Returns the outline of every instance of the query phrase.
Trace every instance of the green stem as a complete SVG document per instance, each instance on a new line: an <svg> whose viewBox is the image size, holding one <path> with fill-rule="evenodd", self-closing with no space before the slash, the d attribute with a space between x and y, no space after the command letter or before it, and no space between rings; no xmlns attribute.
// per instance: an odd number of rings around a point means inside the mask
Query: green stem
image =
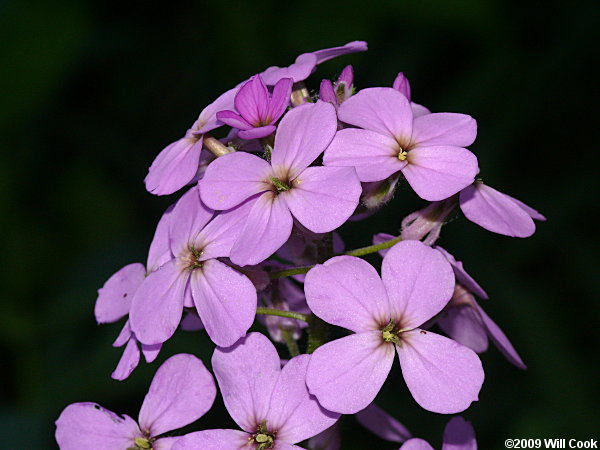
<svg viewBox="0 0 600 450"><path fill-rule="evenodd" d="M296 341L293 337L291 331L286 329L281 329L282 335L287 347L291 357L299 356L300 352Z"/></svg>
<svg viewBox="0 0 600 450"><path fill-rule="evenodd" d="M400 236L394 238L376 245L373 245L356 249L341 253L341 255L357 256L363 256L369 254L375 253L381 250L387 249L391 247L402 240ZM281 278L296 275L307 273L313 266L300 266L302 267L297 267L280 271L271 272L269 275L271 279Z"/></svg>
<svg viewBox="0 0 600 450"><path fill-rule="evenodd" d="M309 322L309 315L304 314L291 311L281 310L273 308L258 307L256 311L257 314L265 315L269 315L289 318L292 319L301 320L305 322Z"/></svg>
<svg viewBox="0 0 600 450"><path fill-rule="evenodd" d="M344 252L343 255L357 256L361 256L377 252L381 250L387 249L391 247L402 240L400 236L389 240L376 245L373 245Z"/></svg>

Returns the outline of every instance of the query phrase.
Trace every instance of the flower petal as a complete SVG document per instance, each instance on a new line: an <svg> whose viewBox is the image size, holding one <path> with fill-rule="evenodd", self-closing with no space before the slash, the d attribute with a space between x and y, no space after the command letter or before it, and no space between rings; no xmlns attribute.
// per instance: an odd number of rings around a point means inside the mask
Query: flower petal
<svg viewBox="0 0 600 450"><path fill-rule="evenodd" d="M310 167L305 170L294 180L292 189L281 194L294 217L304 226L315 233L323 233L331 231L341 226L354 212L358 205L362 189L353 167Z"/></svg>
<svg viewBox="0 0 600 450"><path fill-rule="evenodd" d="M232 345L240 338L244 336L254 321L257 303L257 294L253 284L246 276L215 259L211 259L203 263L202 269L194 270L191 277L191 286L194 303L204 326L211 340L220 346L226 347Z"/></svg>
<svg viewBox="0 0 600 450"><path fill-rule="evenodd" d="M389 297L391 307L401 321L399 325L403 328L414 328L421 325L442 310L451 298L454 290L454 275L450 265L439 252L418 241L401 241L393 246L384 257L382 265L382 279Z"/></svg>
<svg viewBox="0 0 600 450"><path fill-rule="evenodd" d="M128 340L128 342L116 368L111 375L111 378L121 381L127 378L139 364L140 356L137 340L133 338Z"/></svg>
<svg viewBox="0 0 600 450"><path fill-rule="evenodd" d="M269 104L269 95L266 86L259 75L255 75L248 80L239 90L235 97L235 105L236 109L247 122L255 126L262 122L266 118Z"/></svg>
<svg viewBox="0 0 600 450"><path fill-rule="evenodd" d="M320 86L319 95L320 100L331 103L335 106L337 106L338 102L336 94L334 90L333 85L331 81L326 79L322 79Z"/></svg>
<svg viewBox="0 0 600 450"><path fill-rule="evenodd" d="M198 133L205 133L223 125L223 124L217 117L218 111L231 110L234 108L234 99L240 87L234 87L221 95L212 103L207 106L200 114L194 125L194 129Z"/></svg>
<svg viewBox="0 0 600 450"><path fill-rule="evenodd" d="M163 214L157 225L149 250L146 267L148 272L152 272L168 261L173 258L170 248L169 231L169 217L175 205L170 205Z"/></svg>
<svg viewBox="0 0 600 450"><path fill-rule="evenodd" d="M166 360L156 372L147 394L144 399L139 415L139 421L141 428L148 431L152 437L180 428L193 422L204 415L211 408L216 396L216 386L212 376L201 360L190 354L177 354Z"/></svg>
<svg viewBox="0 0 600 450"><path fill-rule="evenodd" d="M238 132L238 136L243 139L250 140L255 139L259 139L270 135L276 131L276 127L273 125L268 125L260 127L254 128L247 130L242 130Z"/></svg>
<svg viewBox="0 0 600 450"><path fill-rule="evenodd" d="M276 252L287 240L290 236L293 224L292 216L284 200L270 192L266 192L256 199L253 204L245 225L231 251L230 258L236 264L241 266L258 264Z"/></svg>
<svg viewBox="0 0 600 450"><path fill-rule="evenodd" d="M368 50L367 42L363 41L352 41L342 46L331 48L319 50L311 53L317 57L317 64L324 62L342 55L358 52L362 52Z"/></svg>
<svg viewBox="0 0 600 450"><path fill-rule="evenodd" d="M392 87L396 90L403 94L410 102L411 99L411 90L409 81L402 72L399 72L393 83Z"/></svg>
<svg viewBox="0 0 600 450"><path fill-rule="evenodd" d="M503 331L499 327L485 312L475 301L474 303L476 309L480 316L484 326L487 330L488 334L498 349L506 358L510 362L517 367L524 370L528 368L523 362L521 358Z"/></svg>
<svg viewBox="0 0 600 450"><path fill-rule="evenodd" d="M411 437L411 433L407 428L373 402L369 406L355 415L358 422L364 427L379 437L388 441L402 443Z"/></svg>
<svg viewBox="0 0 600 450"><path fill-rule="evenodd" d="M252 129L253 125L248 122L245 118L241 116L236 112L227 110L228 111L221 111L217 113L217 117L220 121L229 126L235 128L242 130Z"/></svg>
<svg viewBox="0 0 600 450"><path fill-rule="evenodd" d="M164 148L158 156L154 160L144 181L148 192L157 195L166 195L174 193L190 182L194 177L198 168L202 144L202 138L189 137L185 137Z"/></svg>
<svg viewBox="0 0 600 450"><path fill-rule="evenodd" d="M265 191L269 188L264 181L268 180L272 169L266 161L256 156L242 152L235 152L219 157L208 166L202 181L201 198L206 205L216 210L225 210L233 208L255 194Z"/></svg>
<svg viewBox="0 0 600 450"><path fill-rule="evenodd" d="M239 340L234 346L227 348L216 347L212 360L212 366L220 388L226 408L233 419L241 428L250 433L254 433L258 425L266 418L271 396L281 371L280 359L274 346L265 336L259 333L249 333L246 337Z"/></svg>
<svg viewBox="0 0 600 450"><path fill-rule="evenodd" d="M148 344L140 344L142 352L147 363L150 363L154 361L160 352L161 348L162 348L162 344L147 345Z"/></svg>
<svg viewBox="0 0 600 450"><path fill-rule="evenodd" d="M149 275L139 287L132 301L130 316L131 328L140 342L150 345L162 343L169 339L176 330L181 318L183 307L184 292L189 276L188 271L182 271L177 260L171 260Z"/></svg>
<svg viewBox="0 0 600 450"><path fill-rule="evenodd" d="M437 246L434 247L437 251L441 252L451 265L456 278L456 282L461 284L466 289L480 298L484 299L488 299L488 295L472 277L465 270L462 262L456 260L454 256L441 247Z"/></svg>
<svg viewBox="0 0 600 450"><path fill-rule="evenodd" d="M422 439L418 438L412 438L404 443L400 448L400 450L434 450L432 446L426 441Z"/></svg>
<svg viewBox="0 0 600 450"><path fill-rule="evenodd" d="M405 96L392 88L383 87L363 89L347 100L339 107L338 114L340 121L365 129L377 132L400 141L410 142L412 132L413 115L409 102Z"/></svg>
<svg viewBox="0 0 600 450"><path fill-rule="evenodd" d="M367 262L359 258L351 256L339 256L330 259L323 264L318 264L307 273L304 286L308 305L314 314L329 323L357 332L376 330L381 326L387 324L390 318L390 306L384 286L376 270Z"/></svg>
<svg viewBox="0 0 600 450"><path fill-rule="evenodd" d="M196 450L200 449L205 450L236 450L251 449L248 445L250 437L248 434L238 430L224 429L215 429L211 430L205 430L191 433L183 436L176 441L171 450Z"/></svg>
<svg viewBox="0 0 600 450"><path fill-rule="evenodd" d="M98 298L96 302L94 311L97 323L109 323L117 321L129 313L131 301L136 291L145 278L145 269L143 265L139 263L133 263L122 268L110 277L105 283L103 287L98 290Z"/></svg>
<svg viewBox="0 0 600 450"><path fill-rule="evenodd" d="M228 257L234 244L242 230L254 203L251 198L243 203L229 210L220 212L205 226L197 236L194 243L198 248L202 248L202 253L200 260L205 260L222 257Z"/></svg>
<svg viewBox="0 0 600 450"><path fill-rule="evenodd" d="M421 146L447 146L466 147L472 144L476 138L477 130L477 125L475 119L468 115L455 113L433 113L420 116L414 119L413 126L412 141Z"/></svg>
<svg viewBox="0 0 600 450"><path fill-rule="evenodd" d="M134 420L125 414L122 418L114 413L103 408L99 405L94 403L76 403L68 406L64 409L56 422L56 429L55 438L61 450L80 450L84 448L100 448L110 450L122 450L133 445L136 437L141 437L142 433Z"/></svg>
<svg viewBox="0 0 600 450"><path fill-rule="evenodd" d="M449 421L444 430L442 450L477 450L477 444L473 427L470 423L459 416L455 416Z"/></svg>
<svg viewBox="0 0 600 450"><path fill-rule="evenodd" d="M338 132L325 152L323 162L325 166L336 166L355 167L360 181L365 182L380 181L399 171L405 167L407 163L399 160L397 156L399 149L397 142L391 137L374 131L355 129L345 129Z"/></svg>
<svg viewBox="0 0 600 450"><path fill-rule="evenodd" d="M337 119L335 109L330 103L318 101L314 104L305 104L292 109L282 119L277 129L271 162L276 174L282 176L287 175L291 180L305 169L325 150L332 140L337 130Z"/></svg>
<svg viewBox="0 0 600 450"><path fill-rule="evenodd" d="M312 355L309 363L306 380L310 393L316 396L320 404L328 410L344 414L353 414L363 409L371 403L383 385L389 373L394 357L394 349L392 344L383 343L380 331L370 331L344 337L330 342L316 349Z"/></svg>
<svg viewBox="0 0 600 450"><path fill-rule="evenodd" d="M280 80L284 78L291 78L296 83L304 80L309 77L314 70L317 64L317 57L309 52L298 56L293 64L287 67L272 66L268 68L260 74L264 82L268 86L273 86Z"/></svg>
<svg viewBox="0 0 600 450"><path fill-rule="evenodd" d="M468 150L460 147L446 146L438 146L434 147L416 147L408 152L408 164L403 168L402 172L411 186L420 197L426 200L433 201L443 200L455 194L472 183L479 170L476 156Z"/></svg>
<svg viewBox="0 0 600 450"><path fill-rule="evenodd" d="M482 183L476 183L464 189L460 194L460 208L468 219L487 230L500 234L515 237L530 237L535 231L535 225L529 213L524 209L510 197Z"/></svg>
<svg viewBox="0 0 600 450"><path fill-rule="evenodd" d="M425 409L436 413L449 414L461 412L468 408L472 402L478 400L478 395L484 379L484 374L481 362L476 354L470 349L440 335L427 331L416 329L402 334L402 341L400 345L396 345L403 376L411 393L418 404Z"/></svg>
<svg viewBox="0 0 600 450"><path fill-rule="evenodd" d="M296 443L312 437L333 425L339 419L339 414L333 413L322 408L317 401L315 397L310 395L306 386L306 372L311 356L304 354L292 358L283 368L272 393L267 418L267 427L278 431L277 438L289 443Z"/></svg>
<svg viewBox="0 0 600 450"><path fill-rule="evenodd" d="M481 353L486 351L488 347L488 337L487 332L478 313L470 305L461 305L449 308L446 315L437 320L437 324L450 338L463 345L471 349L477 353Z"/></svg>
<svg viewBox="0 0 600 450"><path fill-rule="evenodd" d="M289 105L293 81L291 78L283 78L277 82L273 89L272 96L269 103L266 119L269 124L279 119Z"/></svg>
<svg viewBox="0 0 600 450"><path fill-rule="evenodd" d="M171 251L175 256L179 256L188 249L189 245L203 228L213 217L215 212L202 203L198 188L195 186L190 189L179 199L170 215L169 226L169 234Z"/></svg>

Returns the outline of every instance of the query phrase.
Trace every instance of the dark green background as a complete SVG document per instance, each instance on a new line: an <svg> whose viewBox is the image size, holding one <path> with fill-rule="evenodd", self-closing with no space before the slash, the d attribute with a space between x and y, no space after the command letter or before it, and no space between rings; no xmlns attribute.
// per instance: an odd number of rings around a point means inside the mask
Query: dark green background
<svg viewBox="0 0 600 450"><path fill-rule="evenodd" d="M282 2L80 2L72 1L36 2L0 0L0 194L2 247L0 253L0 366L2 370L0 432L3 448L53 448L54 421L67 403L94 400L110 409L135 416L157 365L142 365L126 382L115 382L109 376L122 352L110 347L122 324L97 327L92 314L97 290L112 273L126 263L145 260L147 247L160 212L175 198L156 198L146 193L142 182L149 164L164 145L181 136L203 107L220 93L270 65L287 65L300 53L361 39L369 42L370 51L325 63L307 82L314 90L323 77L333 77L347 64L354 64L357 87L390 85L399 70L411 79L414 100L435 110L471 113L479 122L479 135L473 147L487 183L532 205L549 217L532 238L523 240L491 234L460 217L444 228L440 244L456 255L492 297L483 306L506 331L530 368L525 373L508 364L494 348L482 355L487 377L479 401L463 415L474 423L481 449L501 449L505 438L599 438L597 348L598 303L597 222L597 172L594 157L598 151L597 74L592 71L598 54L599 2L517 1L307 1L285 6ZM406 392L397 365L377 400L415 433L439 447L446 418L421 410ZM373 232L396 232L402 217L422 204L408 188L402 188L385 212L342 232L350 248L367 244ZM166 345L159 361L178 351L194 352L208 361L213 347L204 334L180 334ZM394 445L377 440L347 417L344 449L392 449ZM232 425L219 399L214 409L191 428L227 427Z"/></svg>

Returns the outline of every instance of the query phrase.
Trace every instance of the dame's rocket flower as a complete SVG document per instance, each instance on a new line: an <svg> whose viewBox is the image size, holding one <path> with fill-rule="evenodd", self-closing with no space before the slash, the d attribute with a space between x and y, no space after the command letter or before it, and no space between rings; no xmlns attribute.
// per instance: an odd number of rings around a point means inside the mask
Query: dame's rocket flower
<svg viewBox="0 0 600 450"><path fill-rule="evenodd" d="M226 408L233 419L243 431L223 429L198 431L187 435L179 439L173 446L173 450L223 450L261 449L285 450L300 449L295 443L308 439L333 425L340 415L323 409L314 397L309 394L305 382L306 369L311 356L305 354L292 358L282 369L280 359L274 346L265 336L259 333L251 333L230 348L217 348L213 355L212 364Z"/></svg>
<svg viewBox="0 0 600 450"><path fill-rule="evenodd" d="M383 261L381 278L370 264L358 258L347 256L335 257L308 272L305 283L307 301L313 313L328 323L349 329L356 333L331 342L316 349L311 358L306 380L309 390L326 409L345 414L358 412L372 402L387 377L394 359L394 350L398 353L403 376L412 395L423 408L435 412L448 414L462 411L477 399L485 376L480 361L472 350L442 336L419 328L443 309L451 297L454 285L454 276L450 265L440 253L417 241L404 241L397 244L389 250Z"/></svg>
<svg viewBox="0 0 600 450"><path fill-rule="evenodd" d="M424 106L411 101L411 89L409 81L403 73L404 72L399 72L393 83L392 87L396 90L404 95L410 103L413 115L413 118L432 113L429 109Z"/></svg>
<svg viewBox="0 0 600 450"><path fill-rule="evenodd" d="M464 114L446 113L435 113L414 117L410 104L405 96L392 88L369 88L361 91L347 100L338 108L339 121L358 127L340 130L324 153L324 166L354 166L361 182L380 181L401 170L410 185L421 198L432 201L444 200L472 183L478 171L477 157L464 147L473 143L476 136L476 124L473 118Z"/></svg>
<svg viewBox="0 0 600 450"><path fill-rule="evenodd" d="M280 67L274 66L270 67L260 74L266 85L270 86L276 84L281 78L291 78L295 84L306 79L316 70L316 66L324 62L342 55L358 52L362 52L368 49L366 41L354 41L348 43L343 46L320 50L299 55L293 64L287 67Z"/></svg>
<svg viewBox="0 0 600 450"><path fill-rule="evenodd" d="M535 210L516 199L500 192L486 185L479 180L461 191L459 196L461 209L469 220L492 232L514 237L530 237L535 231L535 225L534 220L546 221L545 217Z"/></svg>
<svg viewBox="0 0 600 450"><path fill-rule="evenodd" d="M454 340L470 348L478 353L486 351L488 347L488 336L506 359L517 367L523 369L527 368L519 355L505 334L495 322L490 318L476 301L474 295L486 300L489 296L465 270L462 263L458 261L449 253L440 247L434 247L437 251L441 252L451 265L455 274L456 284L452 298L446 309L446 313L439 318L436 323L444 332Z"/></svg>
<svg viewBox="0 0 600 450"><path fill-rule="evenodd" d="M275 84L271 97L266 86L259 75L255 75L242 86L237 93L234 101L236 111L226 110L217 113L217 119L226 124L239 130L238 136L243 139L258 139L272 134L276 128L274 124L285 111L290 102L290 98L292 87L292 80L284 77Z"/></svg>
<svg viewBox="0 0 600 450"><path fill-rule="evenodd" d="M211 208L218 210L228 210L249 199L250 212L232 249L230 257L234 263L242 266L260 263L280 248L290 237L294 218L308 229L316 233L329 232L342 225L354 211L358 204L361 188L354 169L350 167L308 167L330 143L337 130L337 120L334 107L330 104L320 101L315 104L307 104L294 108L283 117L277 129L270 164L257 156L240 152L232 153L220 157L207 168L202 184L201 196L204 203Z"/></svg>
<svg viewBox="0 0 600 450"><path fill-rule="evenodd" d="M169 450L178 437L160 437L164 433L188 425L201 417L212 407L216 394L216 387L212 376L201 361L193 355L179 354L170 358L157 370L141 408L137 423L130 417L126 415L122 417L94 403L74 403L64 409L56 422L56 440L61 450L101 449L108 450L141 449Z"/></svg>
<svg viewBox="0 0 600 450"><path fill-rule="evenodd" d="M217 112L233 108L235 96L239 88L235 87L223 94L201 112L198 118L182 138L165 147L154 160L145 179L146 191L156 195L166 195L174 193L192 181L196 175L199 167L204 134L223 125L217 117Z"/></svg>
<svg viewBox="0 0 600 450"><path fill-rule="evenodd" d="M217 259L228 256L242 222L248 214L248 206L244 205L215 216L214 211L202 204L197 188L192 188L180 199L171 213L169 231L171 259L147 276L136 292L132 302L130 315L131 327L137 338L145 344L156 344L164 342L174 333L181 319L186 297L190 297L210 338L218 345L227 346L231 345L244 335L253 322L256 309L256 291L251 281L245 276Z"/></svg>
<svg viewBox="0 0 600 450"><path fill-rule="evenodd" d="M330 80L325 79L321 82L319 94L319 98L322 100L333 104L336 108L353 95L354 86L353 85L354 75L352 66L348 64L342 71L335 84L332 84Z"/></svg>

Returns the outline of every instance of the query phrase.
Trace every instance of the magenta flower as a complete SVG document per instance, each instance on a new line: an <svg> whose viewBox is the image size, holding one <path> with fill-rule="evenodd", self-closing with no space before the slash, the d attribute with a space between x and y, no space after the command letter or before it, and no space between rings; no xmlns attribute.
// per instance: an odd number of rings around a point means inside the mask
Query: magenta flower
<svg viewBox="0 0 600 450"><path fill-rule="evenodd" d="M477 450L477 444L474 430L470 422L466 421L461 416L455 416L449 421L444 430L441 450ZM418 438L414 438L407 441L401 446L399 450L433 450L433 447L425 440Z"/></svg>
<svg viewBox="0 0 600 450"><path fill-rule="evenodd" d="M294 108L284 116L278 127L270 164L257 156L240 152L225 155L217 159L207 168L202 184L201 196L206 205L217 210L228 210L249 199L250 212L232 249L230 257L233 262L241 266L260 263L280 248L290 236L293 224L293 217L310 230L317 233L329 232L343 224L357 207L361 189L359 181L353 168L341 167L309 167L330 143L336 131L337 121L334 106L320 101L315 104L307 104Z"/></svg>
<svg viewBox="0 0 600 450"><path fill-rule="evenodd" d="M460 192L460 208L469 220L492 232L514 237L530 237L535 231L535 225L534 220L546 221L545 217L535 210L516 199L500 192L486 185L479 180Z"/></svg>
<svg viewBox="0 0 600 450"><path fill-rule="evenodd" d="M411 393L419 405L430 411L447 414L462 411L477 399L485 376L480 360L472 350L442 336L419 328L443 309L451 297L454 285L454 275L449 264L440 253L417 241L405 241L397 244L389 250L383 261L381 278L370 264L358 258L347 256L334 257L322 265L315 266L306 276L305 291L309 306L314 313L326 322L351 330L354 334L328 343L318 348L312 355L306 378L308 389L326 409L345 414L355 413L366 407L373 401L388 375L394 359L394 350L398 353L403 376Z"/></svg>
<svg viewBox="0 0 600 450"><path fill-rule="evenodd" d="M126 415L122 417L94 403L75 403L66 407L56 422L55 438L61 450L101 449L106 450L143 449L168 450L178 437L159 437L164 433L188 425L201 417L212 407L216 394L216 387L212 376L205 367L201 360L190 354L179 354L170 358L157 370L141 408L137 423L130 417Z"/></svg>
<svg viewBox="0 0 600 450"><path fill-rule="evenodd" d="M147 276L136 292L132 302L130 315L131 327L137 338L145 344L156 344L164 342L173 334L180 322L184 305L195 307L210 338L218 345L227 346L231 345L244 335L253 322L256 309L256 291L251 281L245 276L217 259L228 256L239 229L248 212L247 204L217 215L201 202L197 188L192 188L178 201L169 218L169 230L171 259Z"/></svg>
<svg viewBox="0 0 600 450"><path fill-rule="evenodd" d="M129 264L118 271L109 278L102 288L98 290L98 297L95 307L95 316L98 324L115 322L129 314L132 300L135 293L144 280L147 273L152 272L172 257L169 248L168 225L168 218L172 208L168 208L158 223L154 237L150 246L147 262L147 271L141 263ZM119 335L113 344L114 347L126 347L116 368L111 375L112 379L125 380L139 364L140 356L139 346L148 364L158 356L161 348L161 344L149 345L140 343L131 329L129 320L127 320Z"/></svg>
<svg viewBox="0 0 600 450"><path fill-rule="evenodd" d="M212 364L226 408L233 419L243 431L223 429L201 431L189 434L179 439L173 446L173 450L203 449L207 450L266 449L282 450L301 449L295 443L308 439L333 425L340 415L322 409L317 400L308 393L305 382L306 369L311 356L304 354L291 359L282 369L280 359L274 346L265 336L259 333L250 333L231 348L217 348L213 355Z"/></svg>
<svg viewBox="0 0 600 450"><path fill-rule="evenodd" d="M391 88L372 88L362 90L339 106L338 114L340 121L361 128L352 128L339 131L325 152L323 161L326 166L351 166L356 168L358 176L362 182L380 181L401 170L410 185L421 198L432 201L442 200L456 193L472 183L478 171L477 158L464 147L473 143L476 135L476 124L473 118L464 114L446 113L436 113L415 117L406 96Z"/></svg>
<svg viewBox="0 0 600 450"><path fill-rule="evenodd" d="M319 96L321 100L331 103L337 108L340 105L352 95L354 87L353 84L354 75L352 66L348 65L343 69L334 86L331 81L326 79L322 80L320 87Z"/></svg>
<svg viewBox="0 0 600 450"><path fill-rule="evenodd" d="M442 253L452 266L456 279L456 284L453 296L446 310L446 314L439 318L436 322L441 329L453 339L479 353L486 351L488 347L488 336L506 359L517 367L523 369L527 368L519 355L505 334L494 321L490 318L476 301L474 295L486 300L489 296L465 270L462 263L458 261L449 253L440 247L434 248Z"/></svg>
<svg viewBox="0 0 600 450"><path fill-rule="evenodd" d="M284 113L289 104L293 81L289 78L283 78L275 84L271 98L266 86L259 75L255 75L241 87L235 97L235 107L237 112L228 110L217 112L217 119L226 124L239 130L238 136L243 139L258 139L272 134L276 128L274 124Z"/></svg>
<svg viewBox="0 0 600 450"><path fill-rule="evenodd" d="M316 66L324 62L342 55L358 52L366 51L368 49L366 41L354 41L341 46L302 54L298 56L293 64L288 67L280 67L274 66L270 67L260 74L266 85L270 86L276 84L281 78L290 78L296 83L305 80L316 70Z"/></svg>
<svg viewBox="0 0 600 450"><path fill-rule="evenodd" d="M174 193L192 181L196 175L199 167L204 134L223 125L216 115L220 111L233 108L234 98L238 90L236 87L224 93L202 111L196 121L186 133L184 137L172 143L163 149L153 162L145 179L145 183L147 191L156 195L166 195Z"/></svg>

